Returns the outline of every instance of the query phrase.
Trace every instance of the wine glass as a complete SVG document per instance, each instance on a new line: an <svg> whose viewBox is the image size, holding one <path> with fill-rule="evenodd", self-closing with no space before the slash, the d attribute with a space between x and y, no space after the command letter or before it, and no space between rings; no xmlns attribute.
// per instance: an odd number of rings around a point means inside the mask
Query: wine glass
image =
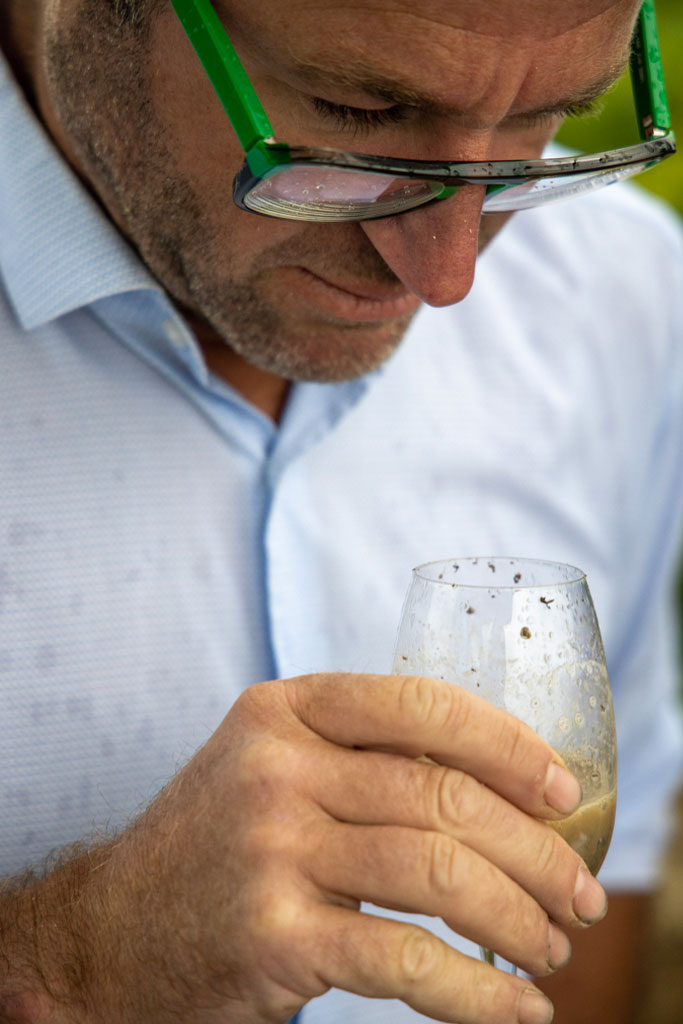
<svg viewBox="0 0 683 1024"><path fill-rule="evenodd" d="M548 823L578 852L594 875L599 870L610 843L616 806L616 739L611 695L599 626L584 573L575 567L547 561L506 557L457 558L425 564L414 569L400 621L393 663L393 673L428 676L454 683L502 708L527 723L559 753L581 785L583 801L569 818ZM480 947L482 958L495 965L494 952Z"/></svg>

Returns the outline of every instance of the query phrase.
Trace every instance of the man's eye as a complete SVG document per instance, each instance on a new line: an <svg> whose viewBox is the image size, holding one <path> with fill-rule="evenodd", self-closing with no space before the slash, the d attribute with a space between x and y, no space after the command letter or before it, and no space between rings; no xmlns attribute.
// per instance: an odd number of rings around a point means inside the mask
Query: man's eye
<svg viewBox="0 0 683 1024"><path fill-rule="evenodd" d="M315 113L328 120L334 121L340 128L367 129L396 124L404 120L408 116L405 108L397 106L381 109L375 109L359 108L347 105L334 103L313 96L312 103Z"/></svg>
<svg viewBox="0 0 683 1024"><path fill-rule="evenodd" d="M589 119L593 117L599 116L603 109L604 105L601 98L597 98L573 105L560 111L553 112L537 115L535 119L540 123L549 123L559 118L579 118Z"/></svg>
<svg viewBox="0 0 683 1024"><path fill-rule="evenodd" d="M564 113L564 117L585 118L600 116L604 108L604 103L601 96L600 97L569 107Z"/></svg>

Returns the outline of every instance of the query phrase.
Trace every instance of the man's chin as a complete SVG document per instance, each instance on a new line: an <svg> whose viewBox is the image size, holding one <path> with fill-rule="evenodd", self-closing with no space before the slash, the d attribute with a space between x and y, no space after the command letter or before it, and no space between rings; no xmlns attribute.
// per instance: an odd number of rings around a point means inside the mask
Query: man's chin
<svg viewBox="0 0 683 1024"><path fill-rule="evenodd" d="M236 361L287 381L334 383L357 379L378 369L396 352L417 310L387 320L366 322L335 317L294 307L287 303L265 302L262 296L246 296L243 291L238 299L219 309L215 307L206 313L193 312L185 307L181 310L195 334L209 366L223 376L228 365Z"/></svg>
<svg viewBox="0 0 683 1024"><path fill-rule="evenodd" d="M271 338L253 339L250 345L243 336L234 339L233 332L227 341L243 358L262 369L291 381L326 383L337 383L357 379L377 370L391 358L398 348L415 314L414 312L382 323L345 322L335 323L320 321L316 323L289 325L283 322L282 331L274 344Z"/></svg>

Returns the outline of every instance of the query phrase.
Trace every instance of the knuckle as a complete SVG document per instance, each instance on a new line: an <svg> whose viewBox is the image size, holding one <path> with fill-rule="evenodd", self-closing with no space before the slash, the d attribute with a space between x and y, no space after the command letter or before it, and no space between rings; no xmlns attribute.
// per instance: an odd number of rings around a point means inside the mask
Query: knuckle
<svg viewBox="0 0 683 1024"><path fill-rule="evenodd" d="M515 777L519 795L528 805L534 806L545 803L543 796L548 765L553 753L545 741L535 733L524 722L509 714L505 714L490 739L490 748L492 755L503 770L507 770Z"/></svg>
<svg viewBox="0 0 683 1024"><path fill-rule="evenodd" d="M522 722L512 716L507 716L502 723L498 736L499 753L502 761L512 766L526 759L527 751L525 741L526 730Z"/></svg>
<svg viewBox="0 0 683 1024"><path fill-rule="evenodd" d="M268 710L276 698L276 693L281 688L277 681L253 683L241 692L235 701L230 712L231 717L239 717L247 721L253 720L258 723L268 714Z"/></svg>
<svg viewBox="0 0 683 1024"><path fill-rule="evenodd" d="M481 966L477 965L476 982L470 985L468 992L470 1013L473 1020L497 1021L518 1020L515 1010L516 990L509 982L510 975L503 975L498 971L494 972Z"/></svg>
<svg viewBox="0 0 683 1024"><path fill-rule="evenodd" d="M536 850L535 863L535 875L546 877L560 877L560 873L564 859L562 841L550 827L546 826Z"/></svg>
<svg viewBox="0 0 683 1024"><path fill-rule="evenodd" d="M547 965L548 930L548 915L530 895L515 886L501 885L482 898L482 912L487 922L487 927L501 935L503 930L508 948L514 950L525 968L535 973L545 973Z"/></svg>
<svg viewBox="0 0 683 1024"><path fill-rule="evenodd" d="M290 787L293 781L299 774L301 757L295 747L276 738L264 736L246 745L240 752L236 764L231 766L234 778L239 781L240 788L259 806L270 801L275 795Z"/></svg>
<svg viewBox="0 0 683 1024"><path fill-rule="evenodd" d="M534 899L521 891L509 893L505 901L505 909L497 908L498 913L502 913L509 925L510 932L514 937L515 947L522 949L532 946L534 959L542 965L546 964L546 957L548 918L545 912Z"/></svg>
<svg viewBox="0 0 683 1024"><path fill-rule="evenodd" d="M402 938L400 944L396 961L403 983L409 988L422 984L430 979L439 970L440 951L438 945L427 933L420 930L411 928Z"/></svg>
<svg viewBox="0 0 683 1024"><path fill-rule="evenodd" d="M441 685L433 679L417 676L400 677L397 699L399 712L411 720L419 728L426 731L440 730L458 713L458 705L462 702L457 687L447 684Z"/></svg>
<svg viewBox="0 0 683 1024"><path fill-rule="evenodd" d="M487 826L490 811L484 787L471 776L461 771L445 768L435 775L436 786L433 801L437 821L453 826L482 829Z"/></svg>
<svg viewBox="0 0 683 1024"><path fill-rule="evenodd" d="M251 904L247 930L250 940L259 951L260 966L265 967L268 962L279 959L284 949L295 955L302 942L302 920L306 919L300 900L277 894L275 886L270 886Z"/></svg>
<svg viewBox="0 0 683 1024"><path fill-rule="evenodd" d="M309 674L277 681L282 689L282 694L293 716L302 721L306 721L311 715L315 706L316 699L326 679L320 674Z"/></svg>
<svg viewBox="0 0 683 1024"><path fill-rule="evenodd" d="M311 834L315 816L306 788L306 759L299 756L289 745L270 740L251 745L231 770L230 778L226 780L227 799L250 810L239 818L231 842L243 842L246 856L258 859L260 864L277 863L297 857L305 843L308 850L313 846Z"/></svg>
<svg viewBox="0 0 683 1024"><path fill-rule="evenodd" d="M502 771L509 772L521 799L531 807L543 802L543 794L548 761L552 753L545 742L522 721L509 714L505 714L501 719L497 728L492 733L489 746L492 755Z"/></svg>
<svg viewBox="0 0 683 1024"><path fill-rule="evenodd" d="M441 833L432 833L428 843L428 862L427 875L431 888L439 896L451 896L458 883L458 877L460 865L460 859L459 855L461 848L458 842Z"/></svg>

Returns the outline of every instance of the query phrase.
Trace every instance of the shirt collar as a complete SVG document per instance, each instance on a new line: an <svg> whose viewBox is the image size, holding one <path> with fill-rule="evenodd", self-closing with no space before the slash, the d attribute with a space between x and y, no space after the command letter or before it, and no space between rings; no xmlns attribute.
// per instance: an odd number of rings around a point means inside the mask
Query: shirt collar
<svg viewBox="0 0 683 1024"><path fill-rule="evenodd" d="M127 291L153 288L159 290L159 286L60 154L29 106L4 60L0 54L0 271L11 302L23 327L29 330L99 299Z"/></svg>
<svg viewBox="0 0 683 1024"><path fill-rule="evenodd" d="M219 419L224 403L240 407L261 423L263 449L273 451L272 476L276 477L288 462L318 440L361 400L371 381L382 374L383 368L360 380L330 384L294 384L280 429L246 404L227 384L210 377L196 343L166 299L163 290L70 168L32 111L0 52L0 277L23 329L31 330L87 305L124 343L183 388L194 399ZM141 307L132 295L123 303L116 296L153 289L158 294L162 333L149 331L149 306ZM163 329L174 329L170 342Z"/></svg>

